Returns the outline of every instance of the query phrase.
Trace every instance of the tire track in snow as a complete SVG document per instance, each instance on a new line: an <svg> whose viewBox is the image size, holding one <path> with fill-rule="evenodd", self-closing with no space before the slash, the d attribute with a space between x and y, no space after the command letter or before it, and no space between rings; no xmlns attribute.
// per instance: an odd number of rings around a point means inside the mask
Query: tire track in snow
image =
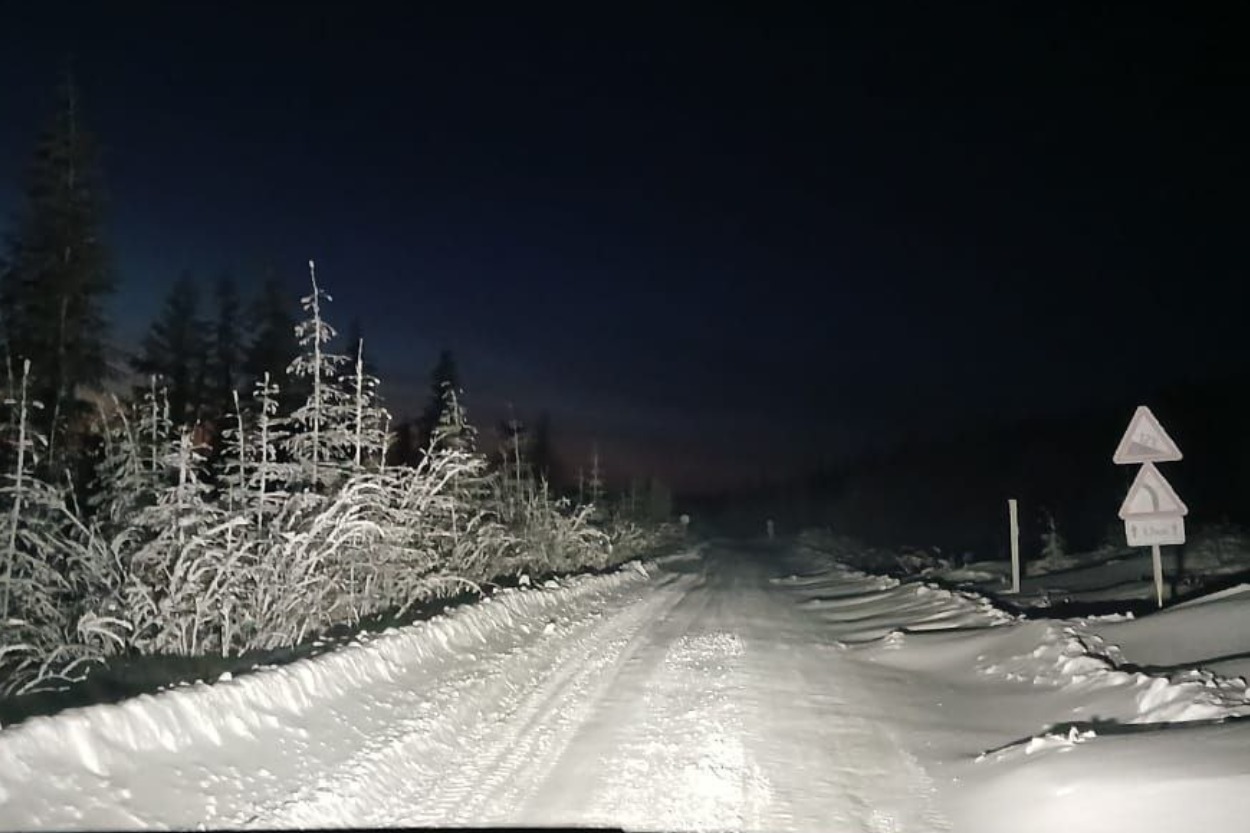
<svg viewBox="0 0 1250 833"><path fill-rule="evenodd" d="M936 833L950 828L933 807L931 783L918 763L876 717L870 684L825 636L826 626L797 610L794 597L764 580L758 566L740 561L711 569L708 587L692 593L670 618L652 629L650 641L621 678L615 713L599 737L579 737L544 795L535 796L525 817L549 824L606 825L641 829L835 831L850 833Z"/></svg>
<svg viewBox="0 0 1250 833"><path fill-rule="evenodd" d="M462 782L472 788L468 800L455 804L447 815L437 812L432 819L449 818L453 824L504 824L516 822L518 806L542 785L578 729L590 715L616 677L616 672L644 639L646 626L663 619L684 593L670 593L643 602L611 620L608 627L591 634L574 657L564 661L515 714L506 717L502 730L494 735L491 752L463 774Z"/></svg>
<svg viewBox="0 0 1250 833"><path fill-rule="evenodd" d="M397 706L394 722L359 748L352 757L273 810L249 817L248 826L389 825L481 823L483 814L496 814L511 822L517 809L511 799L543 776L542 758L554 761L580 717L591 709L596 681L608 676L637 633L680 599L684 591L671 578L660 585L644 585L624 597L611 599L606 610L590 612L562 627L547 626L551 633L536 644L521 644L506 653L473 661L427 692ZM414 688L429 687L429 681L413 680Z"/></svg>
<svg viewBox="0 0 1250 833"><path fill-rule="evenodd" d="M620 674L613 694L600 703L601 718L576 738L545 787L524 807L524 820L547 825L601 825L642 829L697 830L759 828L771 799L771 786L744 742L749 730L739 696L742 641L717 613L719 595L700 587L689 594L663 621L656 622Z"/></svg>

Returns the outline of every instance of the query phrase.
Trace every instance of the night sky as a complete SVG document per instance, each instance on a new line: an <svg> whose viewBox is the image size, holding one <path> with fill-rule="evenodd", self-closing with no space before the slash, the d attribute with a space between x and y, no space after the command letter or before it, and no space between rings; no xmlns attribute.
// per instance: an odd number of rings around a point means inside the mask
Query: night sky
<svg viewBox="0 0 1250 833"><path fill-rule="evenodd" d="M523 417L550 410L557 446L574 465L597 438L613 475L656 472L683 488L722 486L786 473L912 433L932 435L987 419L1070 410L1165 381L1204 377L1246 365L1247 348L1247 62L1237 19L1200 18L1178 3L1166 14L1138 4L1034 4L1011 14L1000 5L765 4L750 14L675 4L415 4L89 3L36 2L0 6L0 215L16 211L22 170L48 113L58 73L71 53L110 194L109 231L123 284L112 310L118 343L135 343L181 270L209 280L230 269L246 286L273 262L298 296L309 257L334 297L333 321L360 318L395 412L419 409L440 347L458 355L471 416L493 422L512 404Z"/></svg>

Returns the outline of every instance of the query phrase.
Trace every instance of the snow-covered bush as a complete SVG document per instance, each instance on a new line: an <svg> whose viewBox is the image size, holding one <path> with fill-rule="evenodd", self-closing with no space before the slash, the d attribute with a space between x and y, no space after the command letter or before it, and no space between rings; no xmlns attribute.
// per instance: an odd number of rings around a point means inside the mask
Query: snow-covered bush
<svg viewBox="0 0 1250 833"><path fill-rule="evenodd" d="M98 415L98 445L87 507L76 506L69 481L44 482L34 464L44 441L29 428L26 380L8 396L3 485L0 489L0 694L52 685L83 675L92 662L123 653L194 655L294 646L330 628L379 616L400 616L423 600L473 589L498 577L600 568L647 555L678 537L677 527L647 525L552 494L544 481L531 475L519 441L498 469L478 450L457 391L449 386L429 447L415 466L385 466L389 416L378 398L378 380L366 372L362 339L352 346L350 359L333 351L335 331L325 318L327 295L313 273L311 294L302 299L307 318L295 328L303 351L290 365L285 380L262 374L249 396L234 392L228 412L220 416L217 448L200 446L203 435L171 419L167 396L155 378L130 403L115 400ZM289 414L280 405L292 390L307 391L306 400ZM593 492L607 505L596 465Z"/></svg>
<svg viewBox="0 0 1250 833"><path fill-rule="evenodd" d="M6 439L13 446L13 461L0 494L4 510L0 520L3 562L0 566L0 693L20 692L41 684L63 681L84 673L84 666L117 647L126 623L90 610L92 602L109 601L114 587L107 544L79 521L69 484L51 484L37 474L36 463L47 442L31 427L30 411L41 406L28 399L29 362L25 362L18 392L5 400L13 430Z"/></svg>

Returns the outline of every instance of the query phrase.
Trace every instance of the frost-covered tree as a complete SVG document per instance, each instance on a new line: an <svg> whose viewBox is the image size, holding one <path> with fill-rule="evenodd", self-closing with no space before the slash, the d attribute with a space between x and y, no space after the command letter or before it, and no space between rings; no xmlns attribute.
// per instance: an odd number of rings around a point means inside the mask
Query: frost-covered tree
<svg viewBox="0 0 1250 833"><path fill-rule="evenodd" d="M447 382L442 391L443 403L439 415L439 420L433 429L429 444L432 449L453 449L469 453L476 452L477 436L476 430L469 421L463 402L463 393Z"/></svg>
<svg viewBox="0 0 1250 833"><path fill-rule="evenodd" d="M254 426L241 464L245 472L244 481L247 492L244 503L254 515L257 527L262 529L266 524L266 519L278 513L288 497L287 485L297 477L298 464L284 458L280 451L289 436L289 420L280 414L280 388L266 375L257 383L253 396L256 407Z"/></svg>
<svg viewBox="0 0 1250 833"><path fill-rule="evenodd" d="M124 405L115 399L111 413L101 413L101 453L95 469L96 475L90 502L96 516L113 533L126 532L139 511L154 501L156 493L163 487L165 476L163 458L174 434L165 389L159 386L156 377L150 377L148 386L139 401Z"/></svg>
<svg viewBox="0 0 1250 833"><path fill-rule="evenodd" d="M363 338L358 338L353 346L356 354L353 373L350 378L350 394L354 409L354 421L352 428L353 465L357 470L370 463L383 464L386 458L390 419L390 415L382 405L378 392L379 380L369 372L364 350Z"/></svg>
<svg viewBox="0 0 1250 833"><path fill-rule="evenodd" d="M605 485L598 445L596 442L592 448L592 453L589 468L587 472L585 486L586 496L591 504L598 506L602 504L605 494Z"/></svg>
<svg viewBox="0 0 1250 833"><path fill-rule="evenodd" d="M499 477L502 503L507 517L515 519L533 492L530 466L527 456L528 451L527 432L525 424L513 414L499 425Z"/></svg>
<svg viewBox="0 0 1250 833"><path fill-rule="evenodd" d="M152 505L143 508L134 519L134 526L145 533L130 557L124 593L133 630L133 642L148 651L192 654L200 652L206 647L216 647L217 616L212 603L229 574L231 552L222 545L224 535L233 525L211 497L211 487L202 480L205 460L193 441L191 430L183 428L167 449L161 461L169 477L169 484L158 493Z"/></svg>
<svg viewBox="0 0 1250 833"><path fill-rule="evenodd" d="M344 356L330 352L329 345L336 335L335 329L324 319L323 305L333 299L317 285L315 263L309 261L311 292L300 300L306 316L295 329L301 352L288 367L288 376L303 383L309 392L307 400L291 414L291 431L283 445L293 460L301 465L300 480L315 490L339 481L343 464L352 459L354 444L352 440L355 421L355 408L351 395L343 388L341 376L348 359Z"/></svg>

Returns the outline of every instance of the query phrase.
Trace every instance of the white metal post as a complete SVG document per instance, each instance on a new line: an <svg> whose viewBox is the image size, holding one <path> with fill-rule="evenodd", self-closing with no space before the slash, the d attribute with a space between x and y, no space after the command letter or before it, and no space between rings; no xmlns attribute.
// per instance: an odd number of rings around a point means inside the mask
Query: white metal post
<svg viewBox="0 0 1250 833"><path fill-rule="evenodd" d="M1018 505L1016 499L1008 499L1010 526L1012 573L1012 593L1017 595L1020 591L1020 568L1019 545Z"/></svg>
<svg viewBox="0 0 1250 833"><path fill-rule="evenodd" d="M1153 572L1156 592L1157 604L1160 609L1163 605L1163 580L1160 545L1154 543L1151 548L1152 552Z"/></svg>

